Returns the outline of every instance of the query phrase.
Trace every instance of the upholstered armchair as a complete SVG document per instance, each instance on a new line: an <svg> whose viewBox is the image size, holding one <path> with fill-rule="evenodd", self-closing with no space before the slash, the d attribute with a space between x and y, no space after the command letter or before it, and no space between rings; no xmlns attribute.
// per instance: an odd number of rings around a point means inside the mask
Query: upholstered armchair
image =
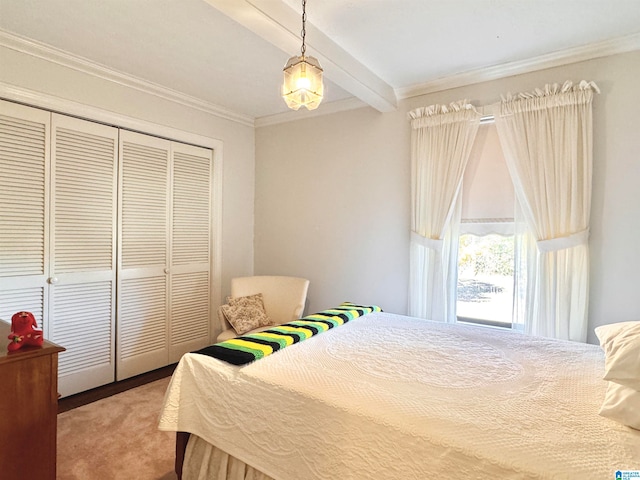
<svg viewBox="0 0 640 480"><path fill-rule="evenodd" d="M233 299L261 294L266 315L272 325L262 326L243 333L248 334L267 329L271 326L286 323L301 318L304 309L309 284L309 280L303 278L283 276L253 276L233 278L231 282L231 295ZM229 322L223 312L224 305L218 311L218 317L222 327L222 331L217 337L218 342L230 339L239 335Z"/></svg>

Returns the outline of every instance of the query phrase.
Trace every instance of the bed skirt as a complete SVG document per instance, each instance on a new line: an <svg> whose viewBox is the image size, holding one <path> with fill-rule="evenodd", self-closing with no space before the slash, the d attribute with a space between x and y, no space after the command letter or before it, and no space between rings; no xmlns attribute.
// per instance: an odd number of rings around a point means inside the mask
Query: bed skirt
<svg viewBox="0 0 640 480"><path fill-rule="evenodd" d="M192 434L189 438L186 449L182 469L182 480L274 480L273 478L266 475L209 443L197 436Z"/></svg>

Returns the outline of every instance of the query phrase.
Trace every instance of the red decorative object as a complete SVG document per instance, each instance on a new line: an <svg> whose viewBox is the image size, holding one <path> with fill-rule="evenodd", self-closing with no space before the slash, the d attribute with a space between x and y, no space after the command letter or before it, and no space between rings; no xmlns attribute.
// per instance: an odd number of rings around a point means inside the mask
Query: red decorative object
<svg viewBox="0 0 640 480"><path fill-rule="evenodd" d="M11 321L11 332L8 337L10 342L7 348L8 351L13 351L17 350L23 346L43 346L43 331L37 329L37 324L34 315L29 312L21 311L13 315Z"/></svg>

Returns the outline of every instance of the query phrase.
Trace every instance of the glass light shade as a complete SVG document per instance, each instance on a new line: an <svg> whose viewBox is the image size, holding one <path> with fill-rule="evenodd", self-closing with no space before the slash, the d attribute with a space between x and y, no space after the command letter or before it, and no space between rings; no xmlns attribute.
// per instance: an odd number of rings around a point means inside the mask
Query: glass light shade
<svg viewBox="0 0 640 480"><path fill-rule="evenodd" d="M313 110L317 108L321 102L323 97L323 71L317 59L310 56L294 56L289 59L284 69L284 82L282 88L282 95L289 108L297 111L302 105L309 110Z"/></svg>

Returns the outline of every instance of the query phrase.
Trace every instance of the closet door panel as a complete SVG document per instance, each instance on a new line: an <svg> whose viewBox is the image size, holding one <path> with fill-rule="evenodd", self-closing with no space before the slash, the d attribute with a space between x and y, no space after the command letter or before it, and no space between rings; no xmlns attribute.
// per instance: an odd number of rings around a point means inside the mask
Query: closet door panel
<svg viewBox="0 0 640 480"><path fill-rule="evenodd" d="M171 362L176 362L183 354L206 346L211 343L209 339L210 331L210 277L209 272L203 272L175 273L171 275L171 351L172 355Z"/></svg>
<svg viewBox="0 0 640 480"><path fill-rule="evenodd" d="M52 114L52 221L50 238L51 246L51 288L49 309L51 321L50 340L65 345L67 351L60 355L59 370L59 390L64 396L114 381L115 361L115 314L117 178L118 129L60 115Z"/></svg>
<svg viewBox="0 0 640 480"><path fill-rule="evenodd" d="M170 362L178 361L183 354L210 344L211 320L211 235L212 226L211 213L212 191L212 151L183 144L172 143L172 209L170 269L171 284L170 309Z"/></svg>
<svg viewBox="0 0 640 480"><path fill-rule="evenodd" d="M121 380L168 364L168 314L169 216L170 212L169 165L170 142L162 139L121 130L120 151L120 207L118 315L117 370L117 379Z"/></svg>
<svg viewBox="0 0 640 480"><path fill-rule="evenodd" d="M8 102L0 101L0 318L9 321L14 313L23 310L33 312L39 325L48 334L47 304L48 284L48 245L46 241L49 225L49 171L51 114L45 111Z"/></svg>
<svg viewBox="0 0 640 480"><path fill-rule="evenodd" d="M22 284L26 286L21 287L18 285L0 287L0 319L10 322L12 315L20 311L30 311L35 317L39 328L43 328L43 320L45 317L45 287L40 287L36 286L32 287L28 286L29 281ZM0 339L0 341L5 341L5 339Z"/></svg>

